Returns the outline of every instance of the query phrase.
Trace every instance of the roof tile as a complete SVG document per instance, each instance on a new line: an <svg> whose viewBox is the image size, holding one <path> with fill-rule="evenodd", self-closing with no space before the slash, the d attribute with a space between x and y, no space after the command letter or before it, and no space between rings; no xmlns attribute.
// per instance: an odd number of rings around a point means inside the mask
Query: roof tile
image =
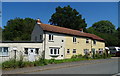
<svg viewBox="0 0 120 76"><path fill-rule="evenodd" d="M81 32L77 30L70 29L66 28L53 25L45 24L39 24L42 28L43 30L47 31L60 33L72 35L82 36L85 37L92 38L92 39L104 41L105 40L93 34Z"/></svg>

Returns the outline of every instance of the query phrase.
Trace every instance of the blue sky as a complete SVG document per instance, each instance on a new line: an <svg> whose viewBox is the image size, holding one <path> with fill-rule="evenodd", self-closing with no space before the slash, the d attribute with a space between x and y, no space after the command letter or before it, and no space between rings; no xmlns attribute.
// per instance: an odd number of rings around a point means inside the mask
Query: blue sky
<svg viewBox="0 0 120 76"><path fill-rule="evenodd" d="M3 24L1 25L5 26L7 21L10 19L13 19L17 17L24 18L29 17L35 19L40 18L43 23L48 24L49 24L48 22L51 17L51 15L55 12L55 8L59 6L63 7L69 5L73 8L77 10L81 15L82 13L82 18L85 18L86 20L86 22L88 27L92 26L92 24L101 20L108 20L112 22L117 28L118 26L118 3L116 2L3 2L2 7L2 20Z"/></svg>

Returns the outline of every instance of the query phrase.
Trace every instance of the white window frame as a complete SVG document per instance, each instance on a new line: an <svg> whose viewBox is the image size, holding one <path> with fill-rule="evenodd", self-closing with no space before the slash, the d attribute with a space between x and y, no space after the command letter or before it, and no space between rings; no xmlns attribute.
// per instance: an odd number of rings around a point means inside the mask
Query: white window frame
<svg viewBox="0 0 120 76"><path fill-rule="evenodd" d="M29 48L24 48L24 56L25 55L26 55L30 54L29 53L28 49L32 49L34 50L35 49L35 51L33 51L34 55L39 55L40 51L39 53L40 48ZM28 54L25 54L25 50L26 51L25 49L26 49L27 49L27 53ZM36 53L36 49L38 49L38 54Z"/></svg>
<svg viewBox="0 0 120 76"><path fill-rule="evenodd" d="M49 41L53 41L54 39L54 38L53 34L50 34L48 35ZM51 37L51 38L50 39L50 37Z"/></svg>
<svg viewBox="0 0 120 76"><path fill-rule="evenodd" d="M60 48L54 48L49 48L50 52L50 55L54 55L59 55L60 53ZM51 49L52 49L52 54L51 53ZM56 49L56 54L55 53L55 49Z"/></svg>
<svg viewBox="0 0 120 76"><path fill-rule="evenodd" d="M0 56L9 56L9 47L0 47L1 48L2 48ZM4 49L7 48L7 52L4 52Z"/></svg>
<svg viewBox="0 0 120 76"><path fill-rule="evenodd" d="M87 43L89 43L89 39L87 37L86 42Z"/></svg>
<svg viewBox="0 0 120 76"><path fill-rule="evenodd" d="M77 38L75 37L73 37L73 43L76 43L77 42Z"/></svg>
<svg viewBox="0 0 120 76"><path fill-rule="evenodd" d="M93 43L95 46L97 42L95 41L97 40L93 40ZM94 42L95 42L95 43L94 44Z"/></svg>
<svg viewBox="0 0 120 76"><path fill-rule="evenodd" d="M77 49L73 49L73 54L77 54L76 53L77 51L76 50ZM74 52L75 50L75 53Z"/></svg>
<svg viewBox="0 0 120 76"><path fill-rule="evenodd" d="M67 49L67 54L71 54L70 53L70 49ZM69 53L68 52L69 50Z"/></svg>

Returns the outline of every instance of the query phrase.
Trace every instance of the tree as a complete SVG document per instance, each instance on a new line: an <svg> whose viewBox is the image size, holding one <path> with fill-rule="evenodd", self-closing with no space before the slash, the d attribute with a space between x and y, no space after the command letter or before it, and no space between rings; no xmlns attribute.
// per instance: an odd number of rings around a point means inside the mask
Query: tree
<svg viewBox="0 0 120 76"><path fill-rule="evenodd" d="M51 17L51 19L49 19L49 23L54 25L68 28L73 29L79 30L77 29L81 28L85 29L87 26L86 21L85 23L85 19L82 19L82 15L80 14L78 14L80 13L76 11L78 10L71 8L68 4L68 6L61 8L59 5L56 9L56 11Z"/></svg>
<svg viewBox="0 0 120 76"><path fill-rule="evenodd" d="M87 30L88 33L91 33L96 35L104 39L106 44L106 46L118 46L119 45L118 42L119 40L117 35L116 34L112 34L101 32L96 31L95 28L91 27L90 26Z"/></svg>
<svg viewBox="0 0 120 76"><path fill-rule="evenodd" d="M120 27L118 27L117 30L118 41L118 45L120 48Z"/></svg>
<svg viewBox="0 0 120 76"><path fill-rule="evenodd" d="M93 28L97 31L102 33L106 33L113 34L115 31L115 27L111 22L106 20L102 20L102 21L97 22L92 25Z"/></svg>
<svg viewBox="0 0 120 76"><path fill-rule="evenodd" d="M21 19L23 18L14 18L16 19L11 19L8 21L6 26L4 26L3 33L3 40L18 41L29 41L31 38L31 33L35 25L36 21L36 20L29 18Z"/></svg>

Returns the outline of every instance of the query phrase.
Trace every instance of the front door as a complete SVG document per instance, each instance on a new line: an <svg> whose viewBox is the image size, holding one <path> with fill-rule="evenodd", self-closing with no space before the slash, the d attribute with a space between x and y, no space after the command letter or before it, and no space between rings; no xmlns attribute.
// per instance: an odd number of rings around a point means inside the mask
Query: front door
<svg viewBox="0 0 120 76"><path fill-rule="evenodd" d="M35 55L34 57L35 53L35 49L33 48L29 48L28 51L28 60L32 62L35 61Z"/></svg>

